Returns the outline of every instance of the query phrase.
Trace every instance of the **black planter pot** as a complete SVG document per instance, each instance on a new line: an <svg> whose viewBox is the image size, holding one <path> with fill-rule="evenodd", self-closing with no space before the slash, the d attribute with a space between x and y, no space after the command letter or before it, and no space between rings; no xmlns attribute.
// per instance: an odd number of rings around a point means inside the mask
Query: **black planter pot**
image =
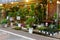
<svg viewBox="0 0 60 40"><path fill-rule="evenodd" d="M33 29L36 29L37 26L32 25Z"/></svg>

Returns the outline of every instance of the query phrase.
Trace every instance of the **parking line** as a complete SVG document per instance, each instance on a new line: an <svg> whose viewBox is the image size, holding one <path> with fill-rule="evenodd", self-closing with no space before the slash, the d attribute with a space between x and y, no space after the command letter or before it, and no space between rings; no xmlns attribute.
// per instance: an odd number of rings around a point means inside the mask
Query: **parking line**
<svg viewBox="0 0 60 40"><path fill-rule="evenodd" d="M21 35L11 32L4 30L0 29L0 31L7 33L20 37L31 40L37 40L29 37L28 37Z"/></svg>

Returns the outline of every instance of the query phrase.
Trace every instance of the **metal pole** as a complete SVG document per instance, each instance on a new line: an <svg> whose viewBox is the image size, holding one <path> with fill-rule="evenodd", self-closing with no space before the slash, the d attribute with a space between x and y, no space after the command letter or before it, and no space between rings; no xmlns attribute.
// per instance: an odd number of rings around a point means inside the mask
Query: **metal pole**
<svg viewBox="0 0 60 40"><path fill-rule="evenodd" d="M58 10L59 12L58 8L59 10L58 6L59 6L57 3L57 27L58 25L58 12L59 14Z"/></svg>

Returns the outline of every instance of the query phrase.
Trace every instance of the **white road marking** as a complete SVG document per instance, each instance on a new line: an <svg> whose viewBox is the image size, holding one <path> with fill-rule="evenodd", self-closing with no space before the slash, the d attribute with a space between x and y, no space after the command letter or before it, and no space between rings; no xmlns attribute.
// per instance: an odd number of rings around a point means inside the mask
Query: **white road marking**
<svg viewBox="0 0 60 40"><path fill-rule="evenodd" d="M7 33L20 37L31 40L37 40L29 37L28 37L21 35L11 32L4 30L0 29L0 31Z"/></svg>

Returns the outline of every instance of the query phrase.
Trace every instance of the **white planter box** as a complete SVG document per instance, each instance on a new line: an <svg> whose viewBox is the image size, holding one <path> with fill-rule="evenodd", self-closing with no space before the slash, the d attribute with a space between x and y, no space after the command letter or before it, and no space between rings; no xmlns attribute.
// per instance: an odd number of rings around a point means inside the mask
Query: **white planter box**
<svg viewBox="0 0 60 40"><path fill-rule="evenodd" d="M57 22L57 19L55 19L55 22Z"/></svg>
<svg viewBox="0 0 60 40"><path fill-rule="evenodd" d="M48 33L49 32L45 33L48 34Z"/></svg>
<svg viewBox="0 0 60 40"><path fill-rule="evenodd" d="M19 22L18 27L21 27L21 24Z"/></svg>
<svg viewBox="0 0 60 40"><path fill-rule="evenodd" d="M29 28L29 33L32 34L33 32L33 28Z"/></svg>
<svg viewBox="0 0 60 40"><path fill-rule="evenodd" d="M45 25L48 26L48 23L46 21Z"/></svg>
<svg viewBox="0 0 60 40"><path fill-rule="evenodd" d="M9 24L12 26L13 26L13 23Z"/></svg>
<svg viewBox="0 0 60 40"><path fill-rule="evenodd" d="M14 20L13 17L10 17L10 21L13 21Z"/></svg>
<svg viewBox="0 0 60 40"><path fill-rule="evenodd" d="M41 32L40 30L39 32Z"/></svg>
<svg viewBox="0 0 60 40"><path fill-rule="evenodd" d="M55 36L56 34L57 33L52 34Z"/></svg>
<svg viewBox="0 0 60 40"><path fill-rule="evenodd" d="M22 30L27 30L27 28L22 27Z"/></svg>
<svg viewBox="0 0 60 40"><path fill-rule="evenodd" d="M7 25L6 23L4 27L7 27Z"/></svg>
<svg viewBox="0 0 60 40"><path fill-rule="evenodd" d="M43 22L42 24L41 22L41 26L44 26Z"/></svg>
<svg viewBox="0 0 60 40"><path fill-rule="evenodd" d="M17 16L16 19L19 20L20 20L20 16Z"/></svg>
<svg viewBox="0 0 60 40"><path fill-rule="evenodd" d="M59 32L60 34L60 31Z"/></svg>
<svg viewBox="0 0 60 40"><path fill-rule="evenodd" d="M57 33L54 34L57 35Z"/></svg>
<svg viewBox="0 0 60 40"><path fill-rule="evenodd" d="M38 28L42 27L40 26L42 25L37 25Z"/></svg>
<svg viewBox="0 0 60 40"><path fill-rule="evenodd" d="M50 36L53 36L51 33Z"/></svg>
<svg viewBox="0 0 60 40"><path fill-rule="evenodd" d="M45 34L45 31L43 31L41 32Z"/></svg>
<svg viewBox="0 0 60 40"><path fill-rule="evenodd" d="M7 21L9 18L9 16L7 16Z"/></svg>
<svg viewBox="0 0 60 40"><path fill-rule="evenodd" d="M39 25L36 26L39 28L44 26L44 24L43 24Z"/></svg>

